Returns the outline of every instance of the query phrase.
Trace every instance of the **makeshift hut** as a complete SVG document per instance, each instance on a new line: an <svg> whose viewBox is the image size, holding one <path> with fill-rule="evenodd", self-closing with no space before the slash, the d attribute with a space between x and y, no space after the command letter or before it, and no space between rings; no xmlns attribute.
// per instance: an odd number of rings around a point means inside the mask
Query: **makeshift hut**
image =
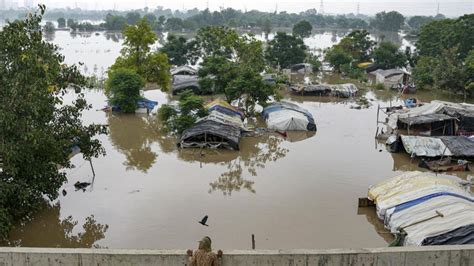
<svg viewBox="0 0 474 266"><path fill-rule="evenodd" d="M263 117L265 120L269 129L284 131L298 130L307 131L316 131L316 125L313 116L305 109L298 106L298 105L287 102L278 102L280 103L275 103L265 108L262 113Z"/></svg>
<svg viewBox="0 0 474 266"><path fill-rule="evenodd" d="M431 136L451 136L455 134L456 127L456 123L457 119L453 117L443 114L428 114L411 117L402 117L398 119L398 123L397 125L398 129L402 129L407 130L408 134Z"/></svg>
<svg viewBox="0 0 474 266"><path fill-rule="evenodd" d="M295 86L290 86L290 90L294 93L305 95L329 96L332 96L344 98L348 98L356 95L358 88L354 84L350 83L344 84L333 84L335 85L327 84L319 84L300 86L301 87Z"/></svg>
<svg viewBox="0 0 474 266"><path fill-rule="evenodd" d="M170 70L170 72L172 76L181 75L186 75L190 76L197 75L197 70L189 66L179 66Z"/></svg>
<svg viewBox="0 0 474 266"><path fill-rule="evenodd" d="M209 112L216 111L225 114L229 116L236 116L240 118L243 121L245 117L243 112L239 109L238 108L231 105L225 101L221 99L217 99L205 105L205 107Z"/></svg>
<svg viewBox="0 0 474 266"><path fill-rule="evenodd" d="M211 120L203 120L196 123L190 128L184 131L181 136L179 141L178 146L182 148L221 148L233 150L239 150L240 139L241 137L241 132L239 128L232 125L225 124Z"/></svg>
<svg viewBox="0 0 474 266"><path fill-rule="evenodd" d="M429 245L474 244L474 197L463 185L463 181L455 177L440 177L429 173L415 172L407 172L399 176L392 178L370 187L368 193L368 198L375 203L377 215L383 222L386 228L397 237L392 245L414 246Z"/></svg>
<svg viewBox="0 0 474 266"><path fill-rule="evenodd" d="M175 95L186 90L190 90L194 92L196 94L200 94L202 93L201 88L199 84L199 81L198 76L194 75L175 75L174 77L173 75L172 88L172 94Z"/></svg>
<svg viewBox="0 0 474 266"><path fill-rule="evenodd" d="M290 66L290 68L291 72L308 73L312 73L313 69L312 70L312 65L308 63L297 63L299 64L294 64Z"/></svg>
<svg viewBox="0 0 474 266"><path fill-rule="evenodd" d="M142 97L136 102L137 107L135 111L135 113L150 113L158 104L158 102L150 100L146 98ZM108 105L101 109L101 110L105 112L119 112L121 111L119 106L117 105Z"/></svg>
<svg viewBox="0 0 474 266"><path fill-rule="evenodd" d="M385 70L379 69L370 73L371 74L375 76L376 85L377 84L382 84L387 88L392 88L396 87L400 84L407 84L410 77L409 73L403 70L397 69L391 69Z"/></svg>
<svg viewBox="0 0 474 266"><path fill-rule="evenodd" d="M459 158L463 158L474 157L474 140L471 139L464 136L447 136L433 137L411 136L402 135L400 139L405 151L412 156L427 157L440 157L449 156Z"/></svg>

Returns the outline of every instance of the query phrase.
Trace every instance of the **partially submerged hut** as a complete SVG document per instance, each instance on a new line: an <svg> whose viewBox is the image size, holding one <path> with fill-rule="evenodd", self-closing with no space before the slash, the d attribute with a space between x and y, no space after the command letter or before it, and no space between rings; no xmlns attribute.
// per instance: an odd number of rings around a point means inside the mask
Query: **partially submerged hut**
<svg viewBox="0 0 474 266"><path fill-rule="evenodd" d="M464 136L447 136L433 137L411 136L402 135L400 139L405 151L412 156L427 157L443 157L447 156L459 158L465 158L474 157L474 140L471 139Z"/></svg>
<svg viewBox="0 0 474 266"><path fill-rule="evenodd" d="M369 73L375 76L376 85L377 84L382 84L387 88L392 88L397 86L400 84L407 84L411 75L407 72L403 70L399 69L391 69L385 70L379 69L377 70Z"/></svg>
<svg viewBox="0 0 474 266"><path fill-rule="evenodd" d="M402 129L407 130L408 134L420 135L431 136L451 136L455 134L456 127L456 123L457 119L448 115L442 114L432 113L434 114L428 114L411 117L402 117L398 119L398 123L397 125L398 129Z"/></svg>
<svg viewBox="0 0 474 266"><path fill-rule="evenodd" d="M299 64L294 64L290 66L291 73L292 72L307 73L312 73L313 69L311 64L307 63L297 63Z"/></svg>
<svg viewBox="0 0 474 266"><path fill-rule="evenodd" d="M247 131L247 130L243 123L244 115L239 109L220 99L217 99L205 105L205 107L209 113L206 117L200 119L190 128L184 131L179 140L178 146L182 148L221 148L233 150L239 150L240 139L242 131Z"/></svg>
<svg viewBox="0 0 474 266"><path fill-rule="evenodd" d="M186 75L190 76L197 75L197 70L190 66L179 66L177 67L172 69L170 72L172 76L181 75Z"/></svg>
<svg viewBox="0 0 474 266"><path fill-rule="evenodd" d="M175 75L174 77L173 75L172 88L172 95L176 95L181 92L188 90L192 91L196 94L201 94L201 88L199 84L199 80L197 75Z"/></svg>
<svg viewBox="0 0 474 266"><path fill-rule="evenodd" d="M316 125L313 116L306 109L302 108L295 104L287 102L278 102L280 103L275 103L265 108L262 113L263 117L265 120L269 129L284 131L300 130L305 131L316 131Z"/></svg>
<svg viewBox="0 0 474 266"><path fill-rule="evenodd" d="M225 124L212 120L202 120L193 125L192 127L184 131L177 146L184 148L222 148L234 150L239 150L240 139L241 137L241 132L239 128L232 125Z"/></svg>
<svg viewBox="0 0 474 266"><path fill-rule="evenodd" d="M331 96L344 98L348 98L354 96L355 96L358 91L358 89L354 84L350 83L344 84L319 84L300 86L291 86L290 89L293 93L304 95Z"/></svg>

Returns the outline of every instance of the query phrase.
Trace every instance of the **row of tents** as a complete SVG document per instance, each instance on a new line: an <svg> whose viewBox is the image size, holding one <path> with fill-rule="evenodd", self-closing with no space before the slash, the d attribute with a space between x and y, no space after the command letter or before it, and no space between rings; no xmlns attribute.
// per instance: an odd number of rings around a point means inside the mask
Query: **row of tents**
<svg viewBox="0 0 474 266"><path fill-rule="evenodd" d="M397 246L447 245L462 244L474 244L474 198L469 188L470 184L456 177L442 177L423 172L407 172L401 175L394 177L370 187L368 191L368 199L375 203L378 218L383 221L385 228L396 236L395 241L390 245Z"/></svg>
<svg viewBox="0 0 474 266"><path fill-rule="evenodd" d="M250 132L244 123L244 115L241 110L220 99L216 99L205 106L209 113L206 117L200 119L191 127L183 132L179 140L178 146L184 148L221 148L233 150L239 150L240 142L243 133ZM268 129L276 131L316 131L316 125L313 116L305 109L295 104L282 101L270 105L263 109L262 116L266 122Z"/></svg>

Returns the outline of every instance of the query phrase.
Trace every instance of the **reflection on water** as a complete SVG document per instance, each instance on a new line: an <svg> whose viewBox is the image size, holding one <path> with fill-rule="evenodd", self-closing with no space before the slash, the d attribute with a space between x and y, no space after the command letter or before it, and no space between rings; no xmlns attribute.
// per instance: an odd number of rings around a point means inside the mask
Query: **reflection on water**
<svg viewBox="0 0 474 266"><path fill-rule="evenodd" d="M146 173L149 168L154 164L158 155L151 150L151 144L157 140L159 136L155 131L153 127L154 116L148 116L116 114L107 114L107 121L109 128L109 135L113 145L117 149L126 156L126 160L123 164L125 165L127 170L138 170Z"/></svg>
<svg viewBox="0 0 474 266"><path fill-rule="evenodd" d="M96 221L94 215L91 215L86 218L83 224L81 224L71 216L61 219L60 216L60 203L51 206L46 206L36 215L31 220L13 228L10 234L9 242L3 244L10 246L43 247L78 248L102 248L96 243L100 240L104 239L109 226L105 224L101 224Z"/></svg>

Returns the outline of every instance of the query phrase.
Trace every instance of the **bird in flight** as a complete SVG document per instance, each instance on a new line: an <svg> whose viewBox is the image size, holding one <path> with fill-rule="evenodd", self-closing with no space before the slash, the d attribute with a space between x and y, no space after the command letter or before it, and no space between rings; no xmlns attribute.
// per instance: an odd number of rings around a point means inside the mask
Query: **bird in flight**
<svg viewBox="0 0 474 266"><path fill-rule="evenodd" d="M197 222L205 226L208 226L206 223L208 219L208 215L207 215L203 217L201 221L199 221Z"/></svg>

